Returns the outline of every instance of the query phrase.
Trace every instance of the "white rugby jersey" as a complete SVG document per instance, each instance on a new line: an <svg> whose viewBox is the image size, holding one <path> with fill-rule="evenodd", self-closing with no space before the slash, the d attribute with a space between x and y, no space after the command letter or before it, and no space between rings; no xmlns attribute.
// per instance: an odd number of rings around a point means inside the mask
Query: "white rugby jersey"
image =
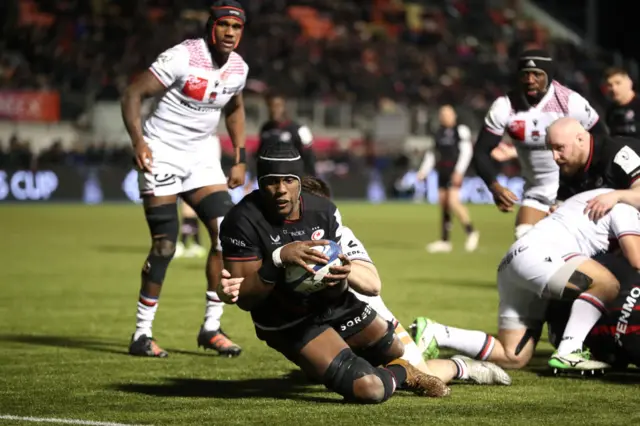
<svg viewBox="0 0 640 426"><path fill-rule="evenodd" d="M211 143L210 137L216 133L222 109L234 95L241 93L246 83L248 72L248 66L238 53L232 52L224 65L220 67L214 62L204 38L186 40L160 54L149 69L168 90L162 96L156 104L155 108L143 123L143 135L147 142L160 142L179 150L192 151L197 150L200 143Z"/></svg>
<svg viewBox="0 0 640 426"><path fill-rule="evenodd" d="M361 260L373 263L366 249L360 240L355 235L351 229L345 226L342 226L342 234L340 242L342 253L350 260Z"/></svg>
<svg viewBox="0 0 640 426"><path fill-rule="evenodd" d="M609 250L611 242L625 235L640 235L640 212L635 208L629 205L620 203L615 205L608 214L596 222L592 221L584 211L587 202L599 195L614 191L606 188L588 191L575 195L562 204L556 211L535 225L524 238L539 238L563 249L566 253L565 258L569 258L577 254L585 255L590 257Z"/></svg>
<svg viewBox="0 0 640 426"><path fill-rule="evenodd" d="M485 118L485 127L491 132L499 136L507 132L510 136L517 151L522 170L523 178L532 185L537 185L541 176L558 171L558 167L553 158L553 153L545 148L546 129L552 122L559 118L568 116L576 119L588 130L594 126L599 118L598 114L588 102L579 94L553 80L547 92L537 105L526 110L517 111L508 95L497 98L493 103Z"/></svg>

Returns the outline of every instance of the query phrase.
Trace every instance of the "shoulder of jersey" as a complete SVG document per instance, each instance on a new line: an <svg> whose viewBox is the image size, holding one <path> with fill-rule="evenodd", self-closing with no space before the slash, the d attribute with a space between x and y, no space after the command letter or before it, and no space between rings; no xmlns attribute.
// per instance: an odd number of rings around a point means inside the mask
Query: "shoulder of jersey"
<svg viewBox="0 0 640 426"><path fill-rule="evenodd" d="M245 75L248 74L249 67L248 65L239 54L235 52L231 52L231 53L228 60L231 67L235 66L239 66L241 65L244 70Z"/></svg>
<svg viewBox="0 0 640 426"><path fill-rule="evenodd" d="M232 216L236 217L243 216L253 219L257 216L261 214L260 210L259 199L260 194L258 190L255 190L243 197L242 200L232 207L230 211L227 214L227 216Z"/></svg>
<svg viewBox="0 0 640 426"><path fill-rule="evenodd" d="M491 106L491 110L495 113L510 113L513 109L512 105L513 103L511 97L511 91L505 95L500 96L496 98Z"/></svg>

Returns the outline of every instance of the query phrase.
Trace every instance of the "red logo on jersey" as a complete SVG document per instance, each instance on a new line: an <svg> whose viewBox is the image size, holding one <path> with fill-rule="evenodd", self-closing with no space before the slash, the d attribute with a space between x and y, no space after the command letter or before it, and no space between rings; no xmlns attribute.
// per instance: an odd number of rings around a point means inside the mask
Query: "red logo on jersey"
<svg viewBox="0 0 640 426"><path fill-rule="evenodd" d="M324 231L323 229L319 229L314 232L311 237L312 240L320 240L324 235Z"/></svg>
<svg viewBox="0 0 640 426"><path fill-rule="evenodd" d="M216 100L217 96L217 92L212 92L211 94L210 92L209 98L209 102L214 102Z"/></svg>
<svg viewBox="0 0 640 426"><path fill-rule="evenodd" d="M512 138L519 141L525 141L525 132L526 128L524 120L514 120L509 125L508 132L511 137Z"/></svg>
<svg viewBox="0 0 640 426"><path fill-rule="evenodd" d="M533 132L532 130L531 136L533 141L538 141L540 138L540 132L538 130L534 130Z"/></svg>
<svg viewBox="0 0 640 426"><path fill-rule="evenodd" d="M189 76L186 81L182 91L187 96L191 98L199 101L203 101L208 84L208 80L206 79L194 76Z"/></svg>

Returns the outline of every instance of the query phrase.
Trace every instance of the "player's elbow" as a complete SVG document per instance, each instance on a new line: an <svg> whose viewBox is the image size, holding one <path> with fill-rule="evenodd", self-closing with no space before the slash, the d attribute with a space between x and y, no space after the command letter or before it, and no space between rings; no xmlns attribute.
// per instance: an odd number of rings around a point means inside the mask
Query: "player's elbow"
<svg viewBox="0 0 640 426"><path fill-rule="evenodd" d="M372 263L356 260L353 261L352 270L348 280L351 287L357 292L366 296L376 296L380 295L382 283L376 267Z"/></svg>

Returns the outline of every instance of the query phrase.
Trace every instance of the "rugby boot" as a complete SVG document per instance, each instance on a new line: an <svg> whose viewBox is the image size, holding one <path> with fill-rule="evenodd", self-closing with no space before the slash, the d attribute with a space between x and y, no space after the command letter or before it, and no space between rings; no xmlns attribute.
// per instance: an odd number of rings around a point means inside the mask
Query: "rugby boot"
<svg viewBox="0 0 640 426"><path fill-rule="evenodd" d="M154 338L143 335L139 336L137 340L133 340L133 334L129 348L129 354L137 356L164 358L168 357L168 353L163 349L159 347Z"/></svg>
<svg viewBox="0 0 640 426"><path fill-rule="evenodd" d="M579 349L567 355L559 355L556 350L548 362L548 364L555 374L564 373L578 373L582 375L591 375L602 374L607 369L612 368L609 364L599 361L591 359L591 352L587 349Z"/></svg>
<svg viewBox="0 0 640 426"><path fill-rule="evenodd" d="M425 317L417 317L411 325L409 330L410 334L423 356L424 360L433 359L437 359L439 356L439 347L434 334L433 325L437 323L430 319Z"/></svg>
<svg viewBox="0 0 640 426"><path fill-rule="evenodd" d="M239 356L242 350L240 346L231 341L225 333L221 329L208 331L201 327L197 340L198 347L202 347L206 350L208 349L217 351L221 356L234 357Z"/></svg>
<svg viewBox="0 0 640 426"><path fill-rule="evenodd" d="M490 362L477 360L461 355L456 355L451 359L457 359L463 362L468 370L468 376L470 380L478 384L492 385L496 384L501 385L510 385L512 381L510 376L500 367Z"/></svg>
<svg viewBox="0 0 640 426"><path fill-rule="evenodd" d="M400 359L396 359L388 364L387 366L394 365L400 365L405 369L407 376L402 388L410 391L420 396L435 397L444 397L449 395L451 391L449 387L440 379L437 377L425 374L410 364L406 360Z"/></svg>

